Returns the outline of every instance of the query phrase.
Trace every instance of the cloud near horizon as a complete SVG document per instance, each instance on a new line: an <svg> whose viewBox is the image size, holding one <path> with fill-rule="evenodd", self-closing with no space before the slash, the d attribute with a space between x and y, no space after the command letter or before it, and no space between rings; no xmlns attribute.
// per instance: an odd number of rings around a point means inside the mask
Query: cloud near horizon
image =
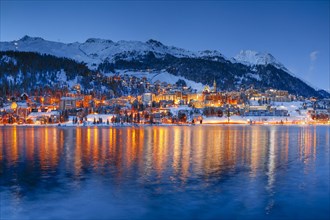
<svg viewBox="0 0 330 220"><path fill-rule="evenodd" d="M319 51L312 51L310 54L310 58L311 62L315 62L316 61L318 57Z"/></svg>
<svg viewBox="0 0 330 220"><path fill-rule="evenodd" d="M318 58L319 51L315 50L316 51L313 51L309 54L310 60L309 72L312 73L314 71L315 67L315 63Z"/></svg>

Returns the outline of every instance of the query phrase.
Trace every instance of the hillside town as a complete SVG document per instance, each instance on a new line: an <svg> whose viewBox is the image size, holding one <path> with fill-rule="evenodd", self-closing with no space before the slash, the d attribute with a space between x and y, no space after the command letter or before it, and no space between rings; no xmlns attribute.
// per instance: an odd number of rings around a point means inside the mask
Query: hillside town
<svg viewBox="0 0 330 220"><path fill-rule="evenodd" d="M129 90L143 88L141 95L130 95L117 97L111 91L104 95L99 91L82 92L81 86L77 84L65 90L59 90L37 95L24 93L10 96L0 97L0 125L17 124L42 125L50 124L62 126L73 125L77 126L92 125L122 125L155 124L262 124L330 124L330 99L307 98L290 94L288 91L272 89L261 91L252 87L235 91L219 91L215 79L212 86L206 85L202 91L198 91L187 86L186 82L180 79L174 84L158 81L152 83L147 79L129 75L115 76L108 77L108 81L118 81Z"/></svg>

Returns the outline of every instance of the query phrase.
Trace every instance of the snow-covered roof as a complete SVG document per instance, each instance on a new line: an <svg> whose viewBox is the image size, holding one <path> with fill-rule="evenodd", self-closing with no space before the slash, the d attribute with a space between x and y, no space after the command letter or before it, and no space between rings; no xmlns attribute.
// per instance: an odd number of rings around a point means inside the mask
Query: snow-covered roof
<svg viewBox="0 0 330 220"><path fill-rule="evenodd" d="M30 118L40 117L45 116L49 116L47 117L54 116L58 116L60 115L59 111L53 111L49 112L32 112L27 116Z"/></svg>
<svg viewBox="0 0 330 220"><path fill-rule="evenodd" d="M77 97L61 97L61 100L65 101L63 100L68 101L74 101L78 99Z"/></svg>
<svg viewBox="0 0 330 220"><path fill-rule="evenodd" d="M267 106L250 106L249 109L252 110L267 110Z"/></svg>
<svg viewBox="0 0 330 220"><path fill-rule="evenodd" d="M278 110L288 110L288 108L284 106L279 106L275 108Z"/></svg>

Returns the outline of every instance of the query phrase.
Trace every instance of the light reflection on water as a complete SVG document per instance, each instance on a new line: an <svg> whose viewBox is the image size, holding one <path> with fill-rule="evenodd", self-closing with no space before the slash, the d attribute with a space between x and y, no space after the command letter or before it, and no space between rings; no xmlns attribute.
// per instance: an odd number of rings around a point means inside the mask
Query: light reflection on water
<svg viewBox="0 0 330 220"><path fill-rule="evenodd" d="M196 218L275 218L328 218L329 214L329 127L320 126L178 126L168 127L149 127L101 128L96 127L80 128L36 127L0 127L1 197L0 218L15 219L84 219L135 218L139 219L152 218Z"/></svg>

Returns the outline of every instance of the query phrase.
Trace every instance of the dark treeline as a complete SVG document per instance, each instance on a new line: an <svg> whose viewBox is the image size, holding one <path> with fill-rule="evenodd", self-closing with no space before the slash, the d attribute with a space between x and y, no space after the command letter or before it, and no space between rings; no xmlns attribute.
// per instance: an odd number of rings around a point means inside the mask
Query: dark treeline
<svg viewBox="0 0 330 220"><path fill-rule="evenodd" d="M188 57L180 58L169 55L166 55L162 58L157 58L153 52L150 52L145 55L138 56L134 59L130 60L124 59L130 54L117 56L114 63L110 63L107 61L100 65L100 71L107 72L112 72L116 69L147 70L167 70L170 74L179 75L191 80L205 84L212 85L214 80L216 80L218 88L222 90L229 90L245 89L252 86L257 89L265 90L271 88L290 91L289 93L300 96L311 97L324 97L330 94L324 94L317 91L298 78L294 77L284 70L278 68L271 64L265 65L248 66L240 63L231 62L222 58L216 61L209 57L190 58Z"/></svg>
<svg viewBox="0 0 330 220"><path fill-rule="evenodd" d="M85 63L79 63L71 59L57 57L50 55L32 52L0 51L0 96L11 95L15 96L23 92L26 92L30 94L37 94L39 95L59 90L66 91L71 86L68 81L76 82L83 86L82 93L89 93L89 91L95 88L99 89L102 85L119 93L121 92L121 87L120 82L110 82L99 76L98 72L89 69Z"/></svg>

